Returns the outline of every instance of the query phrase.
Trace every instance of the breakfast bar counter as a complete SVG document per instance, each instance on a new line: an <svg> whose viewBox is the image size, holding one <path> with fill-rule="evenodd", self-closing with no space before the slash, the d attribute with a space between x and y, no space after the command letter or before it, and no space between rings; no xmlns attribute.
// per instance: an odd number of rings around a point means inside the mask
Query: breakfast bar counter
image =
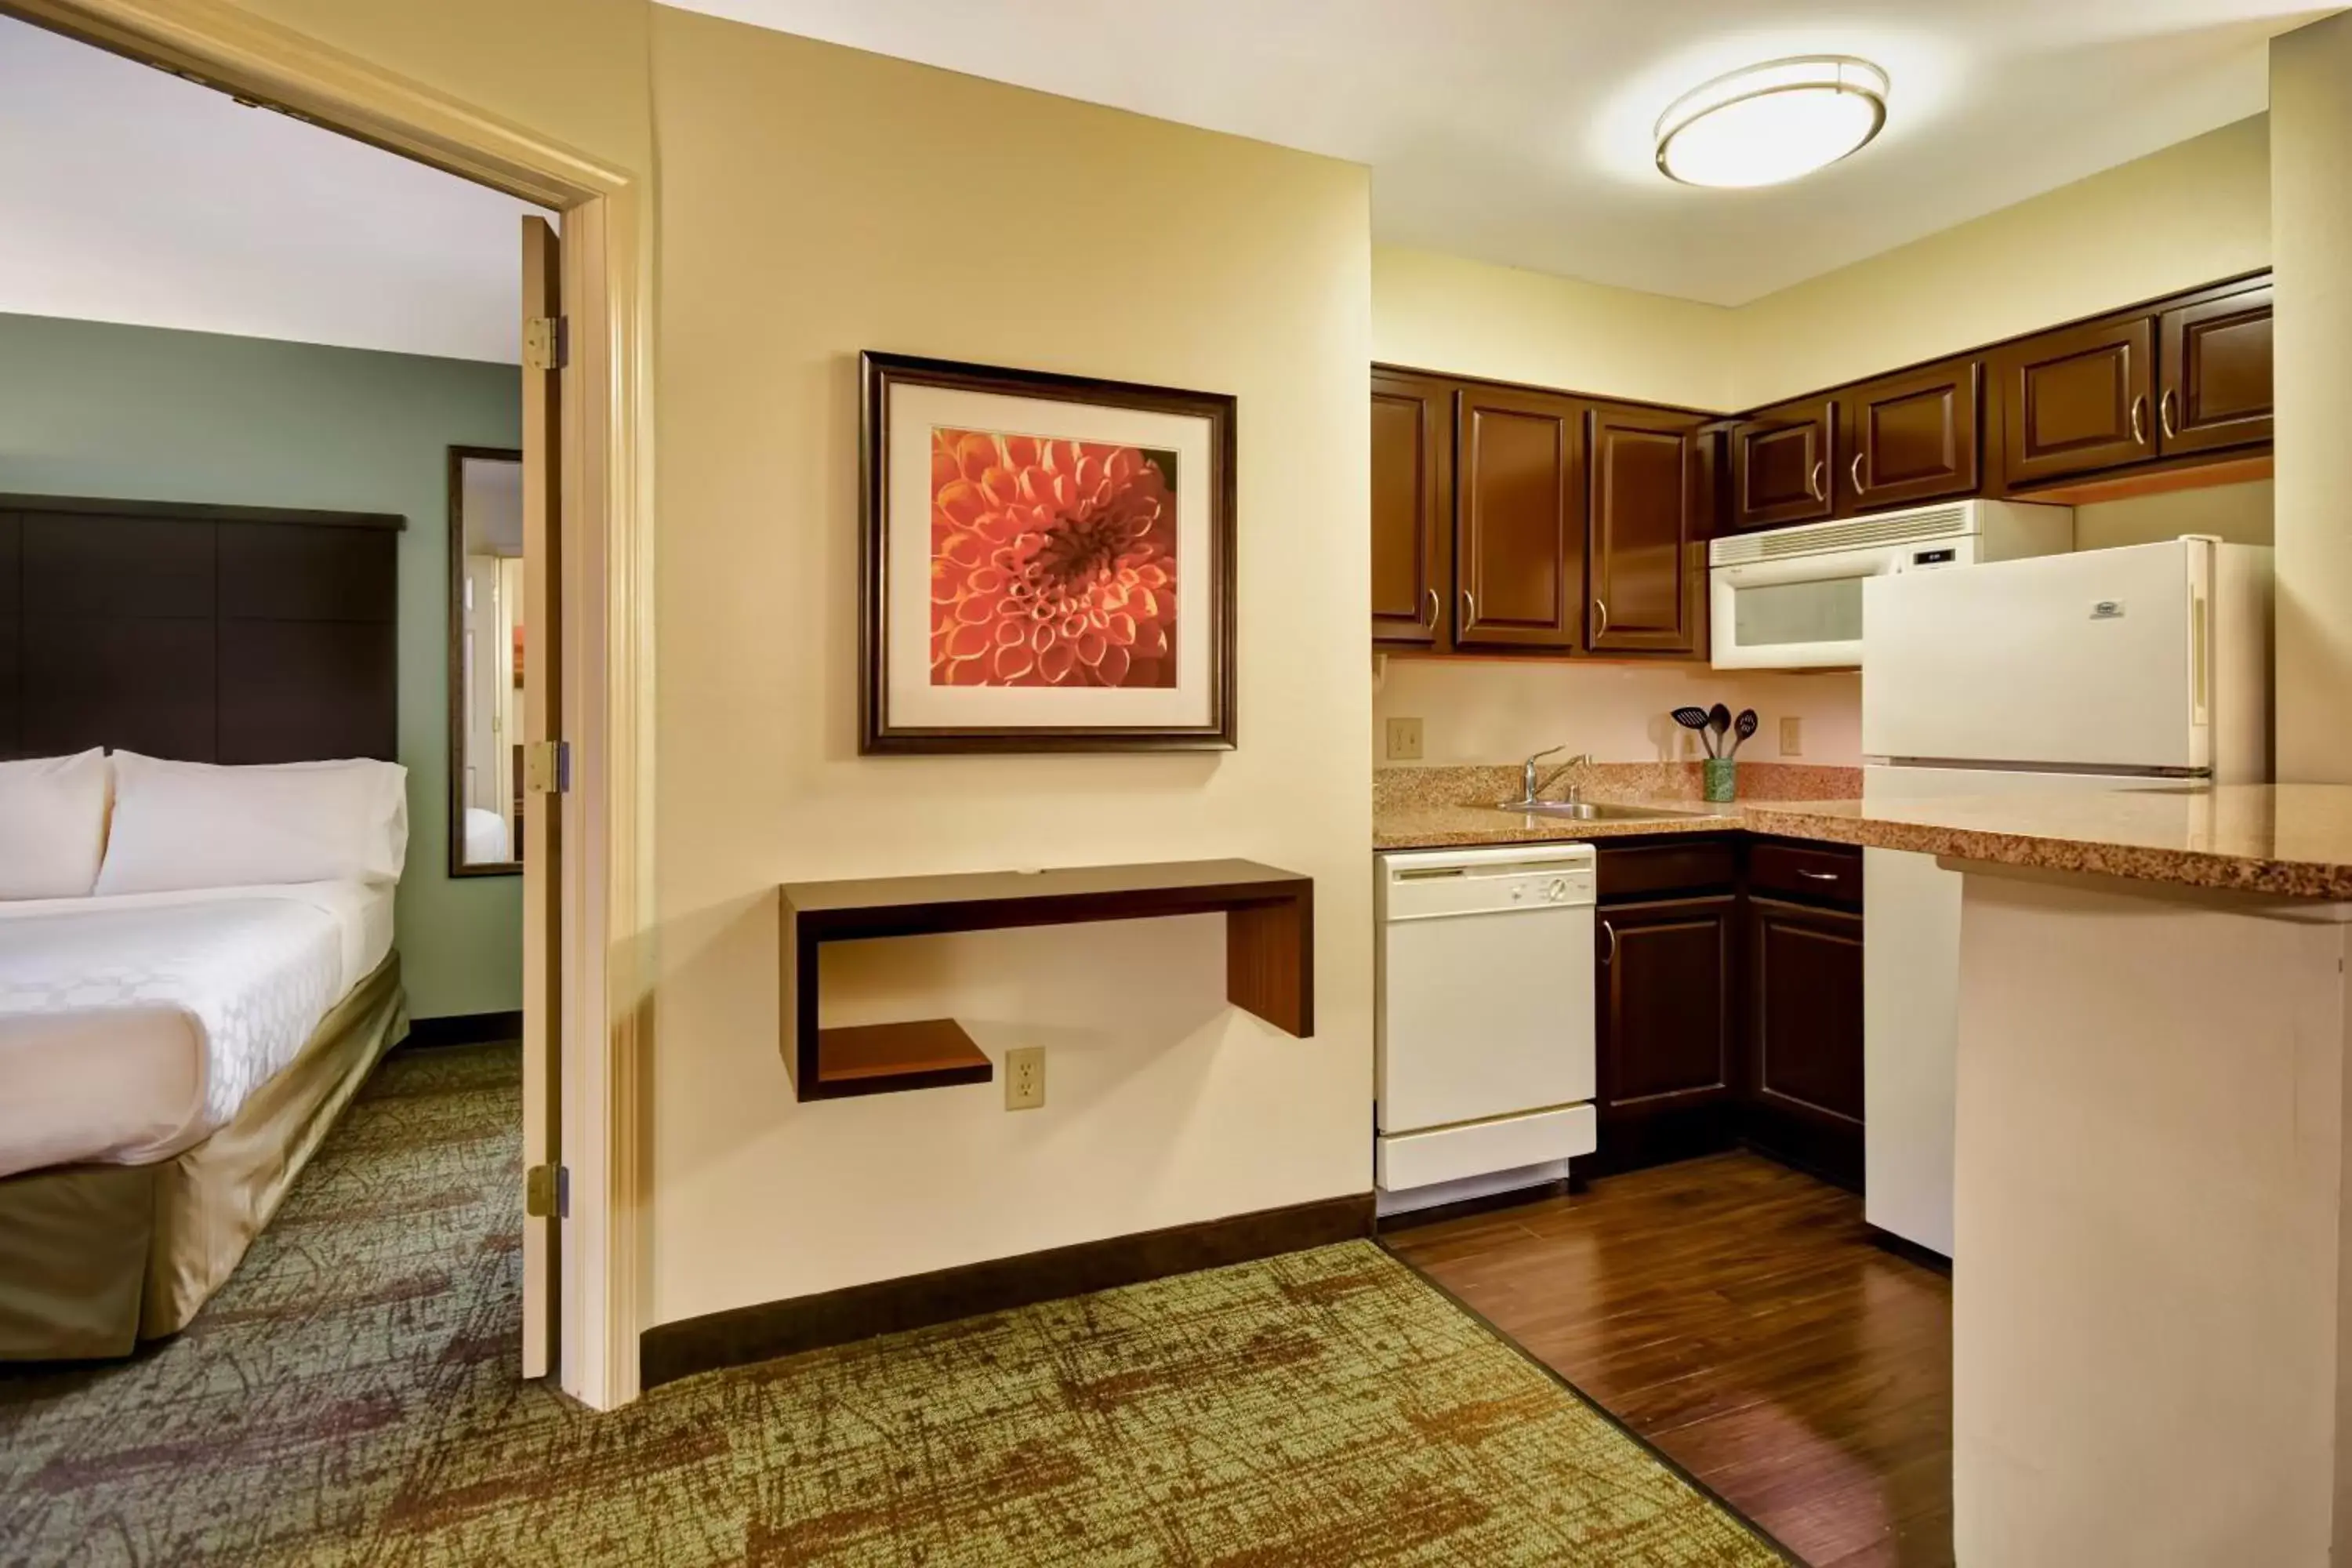
<svg viewBox="0 0 2352 1568"><path fill-rule="evenodd" d="M1932 855L1963 875L1955 1163L1954 1495L1957 1560L1967 1563L2316 1564L2343 1560L2352 1530L2339 1499L2352 1495L2352 1291L2347 1291L2347 1045L2352 1042L2352 787L2285 785L1773 805L1745 814L1748 828Z"/></svg>

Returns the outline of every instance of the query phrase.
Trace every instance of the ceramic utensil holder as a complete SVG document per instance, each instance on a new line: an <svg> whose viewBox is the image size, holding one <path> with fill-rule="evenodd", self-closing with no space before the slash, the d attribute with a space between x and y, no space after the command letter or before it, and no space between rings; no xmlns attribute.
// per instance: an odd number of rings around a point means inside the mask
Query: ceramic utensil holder
<svg viewBox="0 0 2352 1568"><path fill-rule="evenodd" d="M1704 798L1707 803L1730 803L1736 798L1736 760L1728 758L1709 758L1703 762Z"/></svg>

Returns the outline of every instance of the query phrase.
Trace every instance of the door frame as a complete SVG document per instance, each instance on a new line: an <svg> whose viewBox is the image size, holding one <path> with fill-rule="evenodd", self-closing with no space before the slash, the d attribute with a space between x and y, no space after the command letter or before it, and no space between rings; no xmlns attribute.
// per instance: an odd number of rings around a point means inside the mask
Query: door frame
<svg viewBox="0 0 2352 1568"><path fill-rule="evenodd" d="M0 0L2 11L559 211L564 221L563 307L571 327L562 384L563 727L574 752L573 791L563 798L563 929L560 963L562 1147L570 1178L562 1268L560 1386L593 1409L617 1407L639 1393L638 1336L646 1299L645 1067L649 1060L654 920L653 579L650 342L652 323L650 205L646 180L221 0Z"/></svg>

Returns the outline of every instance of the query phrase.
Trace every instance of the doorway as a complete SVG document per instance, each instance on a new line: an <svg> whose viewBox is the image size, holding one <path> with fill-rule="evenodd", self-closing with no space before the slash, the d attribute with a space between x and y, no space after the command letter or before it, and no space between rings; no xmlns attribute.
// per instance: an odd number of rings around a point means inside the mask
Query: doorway
<svg viewBox="0 0 2352 1568"><path fill-rule="evenodd" d="M565 234L526 238L525 287L538 289L535 330L536 437L527 429L521 450L549 542L533 617L550 629L529 659L526 710L537 716L526 756L521 876L526 885L525 1060L533 1062L530 1232L525 1370L550 1372L564 1390L593 1407L608 1408L635 1396L639 1289L637 1103L650 925L650 605L647 597L646 468L638 458L647 388L643 360L650 307L640 251L644 193L637 178L481 116L398 78L224 7L173 7L169 16L135 0L18 0L6 10L54 31L560 212Z"/></svg>

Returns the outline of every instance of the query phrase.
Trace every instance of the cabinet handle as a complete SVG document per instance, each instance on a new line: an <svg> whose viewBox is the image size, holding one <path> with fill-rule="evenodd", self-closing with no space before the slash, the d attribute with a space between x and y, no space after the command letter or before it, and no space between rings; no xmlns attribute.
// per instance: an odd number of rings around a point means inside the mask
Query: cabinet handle
<svg viewBox="0 0 2352 1568"><path fill-rule="evenodd" d="M1605 919L1601 921L1601 931L1607 940L1607 949L1601 961L1604 964L1613 965L1617 956L1618 938L1612 923Z"/></svg>
<svg viewBox="0 0 2352 1568"><path fill-rule="evenodd" d="M1809 476L1809 490L1814 501L1826 501L1828 498L1824 490L1828 464L1825 458L1815 463Z"/></svg>
<svg viewBox="0 0 2352 1568"><path fill-rule="evenodd" d="M2135 398L2130 410L2130 426L2133 443L2137 446L2147 446L2146 417L2147 399L2144 394Z"/></svg>
<svg viewBox="0 0 2352 1568"><path fill-rule="evenodd" d="M1850 468L1850 476L1854 490L1858 496L1865 491L1865 482L1863 472L1865 453L1858 452L1853 456Z"/></svg>
<svg viewBox="0 0 2352 1568"><path fill-rule="evenodd" d="M1609 628L1609 614L1605 601L1597 597L1592 602L1597 618L1597 625L1593 636L1596 641L1600 638L1606 636Z"/></svg>
<svg viewBox="0 0 2352 1568"><path fill-rule="evenodd" d="M1840 880L1839 873L1799 868L1798 873L1801 877L1817 881L1834 882Z"/></svg>
<svg viewBox="0 0 2352 1568"><path fill-rule="evenodd" d="M1437 625L1441 611L1441 600L1437 590L1433 587L1426 590L1428 611L1425 624L1433 630Z"/></svg>
<svg viewBox="0 0 2352 1568"><path fill-rule="evenodd" d="M1465 587L1460 591L1463 611L1463 617L1457 630L1467 630L1475 624L1475 595L1473 591Z"/></svg>
<svg viewBox="0 0 2352 1568"><path fill-rule="evenodd" d="M2168 388L2163 393L2159 405L2159 422L2163 436L2168 439L2178 436L2175 413L2177 395L2175 389Z"/></svg>

